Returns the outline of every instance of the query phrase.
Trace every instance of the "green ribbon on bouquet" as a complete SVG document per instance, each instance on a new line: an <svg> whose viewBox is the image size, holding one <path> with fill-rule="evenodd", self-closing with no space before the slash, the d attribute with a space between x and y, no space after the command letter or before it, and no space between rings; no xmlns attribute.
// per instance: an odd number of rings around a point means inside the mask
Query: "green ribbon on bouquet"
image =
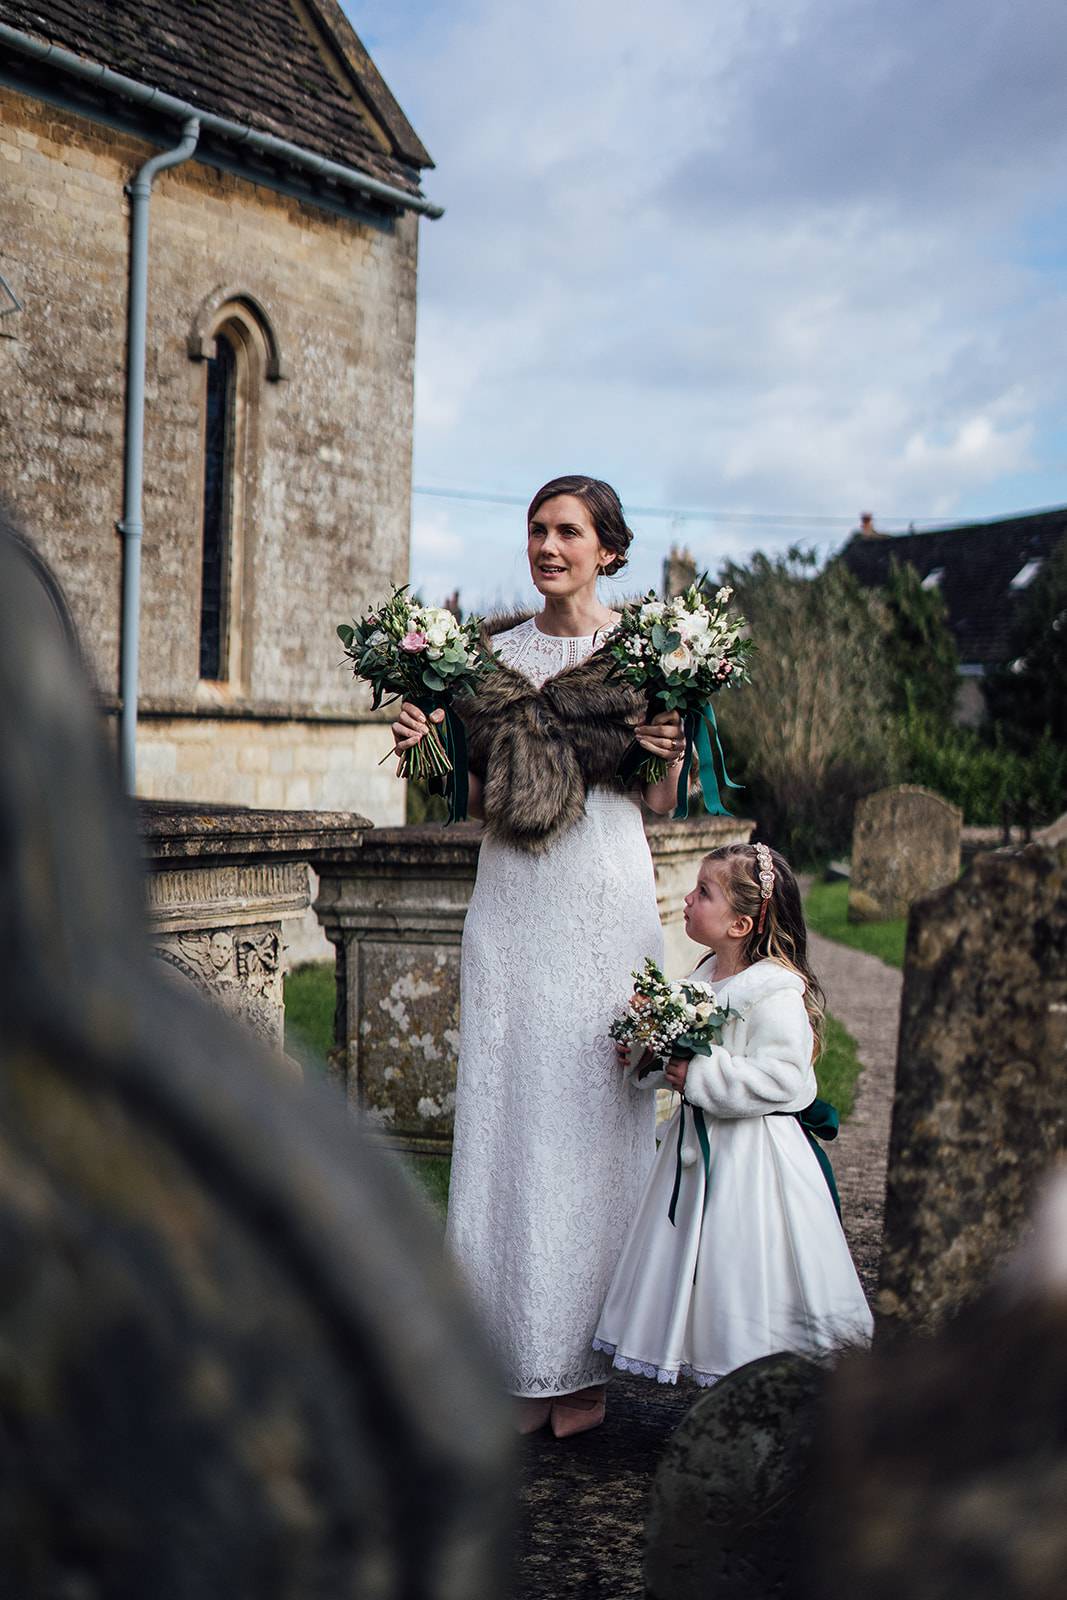
<svg viewBox="0 0 1067 1600"><path fill-rule="evenodd" d="M710 1142L704 1113L701 1108L693 1106L682 1096L680 1106L679 1126L677 1143L675 1179L669 1206L668 1215L671 1225L676 1226L675 1217L683 1170L682 1153L685 1131L685 1121L687 1108L692 1112L694 1127L702 1154L705 1177L705 1202L710 1178Z"/></svg>
<svg viewBox="0 0 1067 1600"><path fill-rule="evenodd" d="M743 787L730 778L726 766L713 705L710 698L702 708L686 711L682 718L685 741L685 748L678 779L674 818L679 821L688 817L689 780L695 751L699 764L705 807L710 815L732 815L722 803L712 747L713 739L722 771L723 787L738 789ZM635 740L619 764L619 776L627 785L634 780L639 770L649 758L648 754ZM655 714L655 698L649 706L649 719Z"/></svg>
<svg viewBox="0 0 1067 1600"><path fill-rule="evenodd" d="M698 760L705 807L710 815L731 815L722 801L714 762L711 741L713 737L722 770L723 786L735 789L743 788L730 778L726 766L712 701L709 699L702 709L687 711L684 715L685 751L678 781L676 808L673 815L677 821L688 817L689 781L694 749Z"/></svg>
<svg viewBox="0 0 1067 1600"><path fill-rule="evenodd" d="M428 716L434 709L443 709L445 713L443 723L431 725L442 739L443 746L451 767L450 773L442 777L431 777L426 781L431 793L443 793L448 801L449 810L448 823L455 823L467 820L469 795L469 768L467 738L463 721L454 711L450 703L436 700L431 697L420 697L413 702Z"/></svg>

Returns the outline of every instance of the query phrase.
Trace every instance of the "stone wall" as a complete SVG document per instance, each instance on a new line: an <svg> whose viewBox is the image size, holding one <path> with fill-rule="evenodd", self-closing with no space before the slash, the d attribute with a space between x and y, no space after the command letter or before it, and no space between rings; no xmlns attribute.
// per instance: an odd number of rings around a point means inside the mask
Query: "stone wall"
<svg viewBox="0 0 1067 1600"><path fill-rule="evenodd" d="M141 662L144 701L211 714L211 697L247 711L366 718L369 700L341 667L334 625L407 577L417 225L410 215L388 224L342 218L192 161L158 178L151 204ZM129 223L123 186L155 147L0 88L0 157L5 213L0 268L24 306L0 325L0 372L5 418L0 438L0 473L16 513L63 585L103 695L117 693L120 639L122 467ZM205 698L198 661L204 361L190 359L189 340L204 306L225 290L254 297L270 319L285 377L269 382L260 362L246 405L240 679ZM403 790L394 784L390 805L372 763L353 764L359 784L343 792L318 771L323 745L349 736L312 730L290 743L309 746L307 770L240 772L238 739L210 733L215 752L203 774L215 797L266 803L248 779L287 778L296 805L306 776L309 793L395 821ZM190 794L197 776L185 729L145 723L145 790L157 795L165 775Z"/></svg>

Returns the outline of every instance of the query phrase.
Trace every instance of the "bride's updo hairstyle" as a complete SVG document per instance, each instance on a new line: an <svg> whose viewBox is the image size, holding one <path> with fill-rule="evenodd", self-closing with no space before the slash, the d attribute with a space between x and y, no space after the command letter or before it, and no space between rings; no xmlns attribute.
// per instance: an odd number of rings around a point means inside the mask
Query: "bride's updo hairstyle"
<svg viewBox="0 0 1067 1600"><path fill-rule="evenodd" d="M547 483L534 495L527 512L527 525L531 522L542 505L557 496L570 495L582 501L588 511L602 547L612 553L612 561L603 568L604 576L615 576L627 563L627 552L634 535L626 524L621 503L616 491L606 482L582 475L558 477Z"/></svg>
<svg viewBox="0 0 1067 1600"><path fill-rule="evenodd" d="M799 976L805 984L804 1002L815 1038L815 1057L822 1053L825 1031L825 996L809 963L806 930L799 887L792 869L778 852L766 846L773 871L773 882L762 929L760 925L763 901L756 848L750 844L732 844L716 848L705 857L702 865L714 864L723 868L719 882L734 913L751 917L754 926L745 943L743 958L747 965L769 957Z"/></svg>

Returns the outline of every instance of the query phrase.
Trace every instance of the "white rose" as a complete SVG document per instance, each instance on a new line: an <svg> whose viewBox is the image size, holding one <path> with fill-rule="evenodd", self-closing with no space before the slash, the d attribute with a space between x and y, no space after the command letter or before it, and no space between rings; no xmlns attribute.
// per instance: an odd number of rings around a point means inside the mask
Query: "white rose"
<svg viewBox="0 0 1067 1600"><path fill-rule="evenodd" d="M678 673L684 673L692 675L696 667L696 662L688 646L683 641L674 650L660 654L660 664L665 674Z"/></svg>
<svg viewBox="0 0 1067 1600"><path fill-rule="evenodd" d="M693 1009L694 1015L694 1020L703 1025L707 1023L711 1017L714 1009L710 1001L706 1001L697 1004Z"/></svg>
<svg viewBox="0 0 1067 1600"><path fill-rule="evenodd" d="M440 621L434 620L425 627L424 631L429 644L440 649L447 643L450 635L450 630Z"/></svg>

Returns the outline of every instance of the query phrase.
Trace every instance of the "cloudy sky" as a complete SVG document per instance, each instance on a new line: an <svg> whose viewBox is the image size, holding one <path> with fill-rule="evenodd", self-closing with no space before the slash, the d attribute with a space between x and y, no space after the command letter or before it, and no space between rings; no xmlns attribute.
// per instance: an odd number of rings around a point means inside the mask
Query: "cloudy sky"
<svg viewBox="0 0 1067 1600"><path fill-rule="evenodd" d="M832 549L865 508L886 528L989 516L1067 501L1067 117L1064 113L1067 11L1061 0L1017 0L1013 7L962 0L675 0L625 7L616 0L458 0L344 0L354 24L438 165L424 183L447 216L421 225L415 486L524 500L548 476L588 471L617 485L637 534L626 589L653 584L671 541L686 542L703 565L800 540ZM457 586L472 608L527 594L522 506L415 494L412 575L429 600ZM714 517L653 515L655 508L717 513Z"/></svg>

